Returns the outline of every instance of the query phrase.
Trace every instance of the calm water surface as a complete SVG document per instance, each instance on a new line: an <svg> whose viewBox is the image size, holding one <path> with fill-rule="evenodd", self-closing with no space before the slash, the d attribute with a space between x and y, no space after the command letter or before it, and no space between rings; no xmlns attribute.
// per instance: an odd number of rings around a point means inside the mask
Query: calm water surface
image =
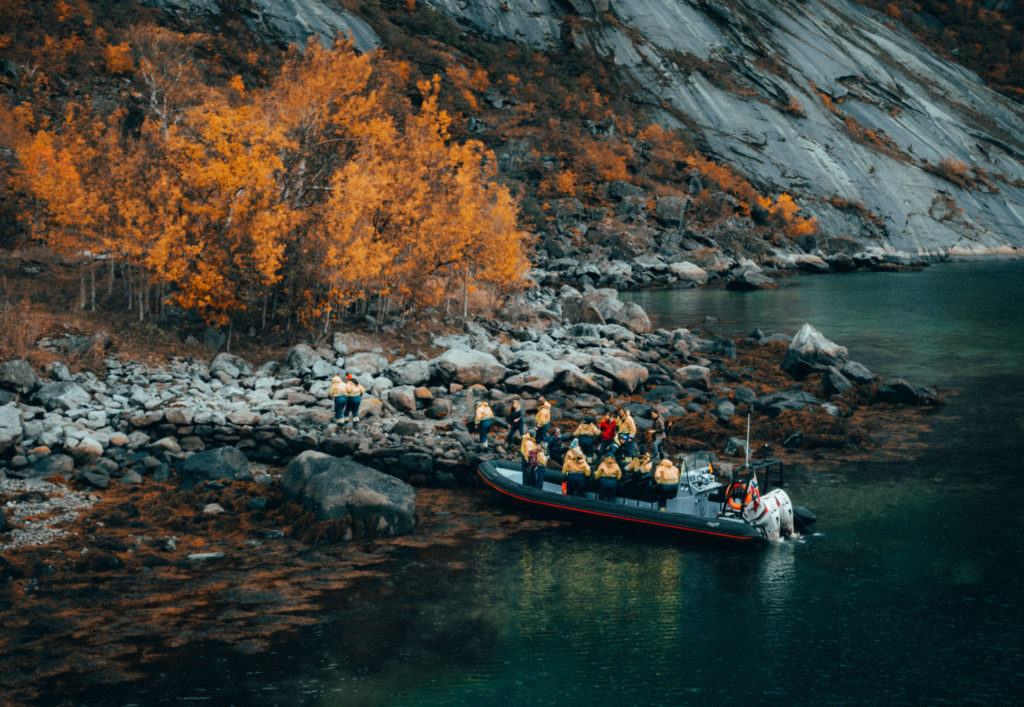
<svg viewBox="0 0 1024 707"><path fill-rule="evenodd" d="M792 334L805 320L850 350L851 357L879 373L959 391L934 418L926 449L904 464L851 464L826 472L798 469L786 476L789 494L820 517L816 534L755 552L619 535L603 528L573 525L442 549L408 551L396 558L390 582L370 581L338 598L319 624L261 654L242 656L220 647L191 652L134 684L114 686L90 701L123 704L179 703L315 705L651 704L1006 704L1024 693L1024 512L1024 424L1020 410L1024 361L1024 262L937 265L921 272L797 278L775 292L739 293L699 290L634 294L661 327L699 326L707 315L718 319L717 331L739 336L755 328Z"/></svg>

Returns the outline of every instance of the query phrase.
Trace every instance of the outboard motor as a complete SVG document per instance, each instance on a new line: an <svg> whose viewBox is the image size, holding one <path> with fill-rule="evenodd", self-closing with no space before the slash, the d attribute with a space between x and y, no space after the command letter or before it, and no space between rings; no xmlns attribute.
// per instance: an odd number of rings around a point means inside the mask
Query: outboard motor
<svg viewBox="0 0 1024 707"><path fill-rule="evenodd" d="M755 509L753 502L747 504L744 510L744 516L749 522L760 530L768 540L776 540L793 535L795 530L793 508L790 498L782 489L774 489L760 497L760 501Z"/></svg>

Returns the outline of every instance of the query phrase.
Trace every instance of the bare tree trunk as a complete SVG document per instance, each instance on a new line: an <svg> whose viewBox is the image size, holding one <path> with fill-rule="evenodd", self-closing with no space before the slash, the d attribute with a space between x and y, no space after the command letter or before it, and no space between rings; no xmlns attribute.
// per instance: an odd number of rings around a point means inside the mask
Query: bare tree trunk
<svg viewBox="0 0 1024 707"><path fill-rule="evenodd" d="M94 312L96 309L96 269L100 266L97 262L90 267L90 286L91 304L91 308Z"/></svg>
<svg viewBox="0 0 1024 707"><path fill-rule="evenodd" d="M229 317L227 338L226 339L225 352L230 353L232 340L233 336L233 319L234 321L233 315Z"/></svg>
<svg viewBox="0 0 1024 707"><path fill-rule="evenodd" d="M87 267L83 264L80 270L80 300L79 302L81 310L85 310L87 303L87 293L85 271Z"/></svg>
<svg viewBox="0 0 1024 707"><path fill-rule="evenodd" d="M107 295L108 301L112 297L112 293L114 284L115 274L115 259L111 258L109 261L109 276L107 290Z"/></svg>

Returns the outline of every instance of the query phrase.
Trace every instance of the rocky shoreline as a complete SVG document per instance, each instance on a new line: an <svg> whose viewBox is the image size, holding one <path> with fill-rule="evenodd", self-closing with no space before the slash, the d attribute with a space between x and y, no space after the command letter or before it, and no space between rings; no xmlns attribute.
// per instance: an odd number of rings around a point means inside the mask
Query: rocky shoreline
<svg viewBox="0 0 1024 707"><path fill-rule="evenodd" d="M378 338L360 333L335 333L330 346L295 345L281 361L269 361L256 368L238 356L222 352L207 362L186 357L156 368L110 355L103 362L105 374L72 373L61 363L48 364L40 377L23 359L0 363L0 490L7 506L6 529L0 520L0 551L48 539L60 524L39 522L32 531L21 520L19 499L48 498L66 484L68 497L98 500L109 487L165 483L183 493L196 486L215 490L235 481L253 485L247 510L262 511L281 484L280 469L305 452L347 459L418 487L450 487L473 483L477 464L486 455L513 456L504 445L503 419L512 400L519 397L528 417L542 395L555 402L554 419L568 434L582 418L626 405L636 418L641 434L651 426L650 413L655 407L672 423L669 449L706 448L725 456L743 457L742 422L749 411L767 419L759 432L781 448L838 447L855 412L876 404L935 405L940 395L926 387L876 376L808 324L792 337L755 332L740 342L685 330L654 330L641 307L621 300L614 289L559 289L533 289L518 302L518 317L467 324L465 333L435 336L436 356L410 354L388 358ZM343 507L349 518L335 537L395 533L410 527L412 508L405 508L400 521L392 510L361 511L351 504ZM330 377L352 372L366 386L358 425L336 425L327 393ZM476 400L488 399L498 416L491 449L482 449L468 427ZM305 496L298 488L287 490L322 520L338 521L337 513L324 511L325 500ZM830 441L814 440L824 430L834 430ZM218 514L215 502L197 510Z"/></svg>

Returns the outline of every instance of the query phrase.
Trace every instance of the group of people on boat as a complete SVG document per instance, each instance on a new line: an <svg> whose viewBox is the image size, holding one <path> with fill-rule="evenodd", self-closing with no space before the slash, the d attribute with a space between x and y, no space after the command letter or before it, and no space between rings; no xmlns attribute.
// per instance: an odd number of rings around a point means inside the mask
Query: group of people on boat
<svg viewBox="0 0 1024 707"><path fill-rule="evenodd" d="M532 430L527 432L520 400L513 400L509 411L506 444L511 447L517 437L522 438L519 447L524 485L536 488L543 488L545 468L551 463L562 468L564 494L585 497L590 479L595 480L598 500L614 502L621 485L628 483L635 489L645 489L657 498L660 510L665 511L667 499L675 497L680 481L680 470L664 452L664 443L667 436L665 419L656 411L652 411L652 442L649 450L642 450L637 441L637 425L628 408L620 408L614 416L607 412L598 420L588 416L569 434L563 434L559 428L551 429L551 402L542 397L538 402ZM488 448L488 435L493 424L494 412L485 400L476 403L475 424L482 447Z"/></svg>

